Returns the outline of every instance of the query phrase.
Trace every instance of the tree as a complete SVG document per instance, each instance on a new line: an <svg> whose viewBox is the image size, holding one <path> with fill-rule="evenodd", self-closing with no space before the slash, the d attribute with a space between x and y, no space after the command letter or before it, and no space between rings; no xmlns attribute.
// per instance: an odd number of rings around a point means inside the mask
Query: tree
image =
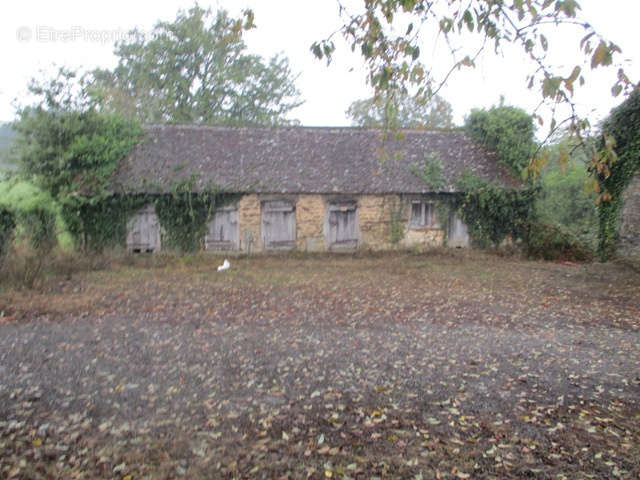
<svg viewBox="0 0 640 480"><path fill-rule="evenodd" d="M534 125L533 118L523 110L512 106L500 105L487 110L481 109L474 109L465 121L465 131L473 138L483 143L498 153L500 160L513 174L520 176L522 172L529 164L537 149L536 143L534 139Z"/></svg>
<svg viewBox="0 0 640 480"><path fill-rule="evenodd" d="M345 113L352 119L352 125L369 128L377 128L393 126L404 129L447 129L453 127L452 107L447 101L437 95L429 102L425 102L406 93L398 93L387 97L377 96L367 99L354 101Z"/></svg>
<svg viewBox="0 0 640 480"><path fill-rule="evenodd" d="M111 176L123 158L139 140L142 133L139 123L133 119L127 119L116 113L98 111L87 97L86 93L76 80L77 74L62 68L57 77L43 82L32 81L28 89L37 99L35 104L18 109L18 119L12 126L17 133L11 155L27 178L39 186L60 205L62 216L70 232L81 245L101 243L99 236L111 234L105 229L95 229L93 210L104 207L101 203L112 196Z"/></svg>
<svg viewBox="0 0 640 480"><path fill-rule="evenodd" d="M134 30L131 39L118 44L115 53L120 60L114 70L95 70L89 80L88 91L96 103L103 109L136 116L141 122L152 123L160 122L247 125L271 125L292 123L285 116L301 103L287 58L276 55L266 62L259 56L247 54L242 32L254 28L252 11L246 11L243 19L230 18L226 11L221 10L213 17L210 10L205 10L196 5L187 11L179 11L174 23L160 22L156 24L150 37Z"/></svg>
<svg viewBox="0 0 640 480"><path fill-rule="evenodd" d="M598 221L597 216L596 195L593 189L588 188L590 176L587 167L591 159L575 140L565 136L558 139L544 149L544 156L548 158L548 163L542 171L540 175L541 190L536 199L536 212L540 221L553 226L574 236L589 252L595 252L597 239ZM587 142L592 143L594 139L587 139Z"/></svg>
<svg viewBox="0 0 640 480"><path fill-rule="evenodd" d="M491 45L496 54L504 54L506 45L516 44L535 65L527 80L528 88L538 88L543 103L550 103L552 107L567 105L570 109L570 115L560 123L553 119L550 126L551 133L562 123L567 123L572 133L578 135L590 126L587 120L578 116L572 99L575 88L585 82L585 70L613 66L615 55L621 52L618 46L600 36L587 21L579 18L580 6L578 0L515 0L507 2L499 0L364 0L364 10L351 14L339 1L343 25L328 38L314 43L311 48L315 56L330 61L335 48L334 35L342 35L350 44L353 50L358 49L367 63L370 83L379 95L389 91L403 91L416 87L418 96L429 98L436 94L456 70L466 67L474 67L479 54ZM578 30L579 47L583 55L576 64L568 67L554 67L549 59L550 43L545 33L565 30L571 28ZM433 69L421 62L420 45L424 43L424 35L439 32L445 39L451 51L450 68L441 78L436 78ZM634 87L622 68L618 68L612 91L614 95L631 93ZM535 117L540 123L543 119L536 113Z"/></svg>

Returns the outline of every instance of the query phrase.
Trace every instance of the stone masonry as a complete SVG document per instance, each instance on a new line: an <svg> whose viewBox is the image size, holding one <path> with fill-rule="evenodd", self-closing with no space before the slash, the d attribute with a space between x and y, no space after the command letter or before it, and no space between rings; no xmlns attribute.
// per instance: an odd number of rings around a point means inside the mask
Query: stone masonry
<svg viewBox="0 0 640 480"><path fill-rule="evenodd" d="M405 248L425 249L444 245L445 232L439 228L408 228L410 203L400 195L353 195L346 198L357 202L357 215L360 233L358 248L372 251ZM262 252L264 248L261 232L261 215L262 201L276 198L295 202L296 229L296 250L305 252L324 251L329 250L325 228L329 202L341 198L336 196L315 194L283 195L265 195L247 194L238 201L238 219L240 239L240 249L246 253L250 248L252 252Z"/></svg>

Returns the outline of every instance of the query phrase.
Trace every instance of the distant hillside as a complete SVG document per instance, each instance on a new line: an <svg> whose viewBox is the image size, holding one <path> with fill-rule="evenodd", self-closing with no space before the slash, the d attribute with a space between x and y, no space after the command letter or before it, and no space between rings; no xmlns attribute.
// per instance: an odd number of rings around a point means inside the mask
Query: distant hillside
<svg viewBox="0 0 640 480"><path fill-rule="evenodd" d="M4 159L4 153L10 146L12 142L16 135L16 132L12 129L8 123L0 123L0 170L6 169L10 167Z"/></svg>

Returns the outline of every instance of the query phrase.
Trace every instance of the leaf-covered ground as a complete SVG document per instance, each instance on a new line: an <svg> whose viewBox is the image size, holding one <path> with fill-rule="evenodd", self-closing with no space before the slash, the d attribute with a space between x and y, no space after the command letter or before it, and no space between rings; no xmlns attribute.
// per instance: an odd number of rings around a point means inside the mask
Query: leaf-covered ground
<svg viewBox="0 0 640 480"><path fill-rule="evenodd" d="M130 265L75 276L70 280L52 279L44 292L0 291L0 478L314 478L404 478L427 479L554 478L640 478L640 275L627 267L610 264L575 265L529 262L474 253L459 252L422 255L283 257L231 259L231 270L216 272L220 258L198 257L188 264L176 260L159 267L155 258L139 258Z"/></svg>

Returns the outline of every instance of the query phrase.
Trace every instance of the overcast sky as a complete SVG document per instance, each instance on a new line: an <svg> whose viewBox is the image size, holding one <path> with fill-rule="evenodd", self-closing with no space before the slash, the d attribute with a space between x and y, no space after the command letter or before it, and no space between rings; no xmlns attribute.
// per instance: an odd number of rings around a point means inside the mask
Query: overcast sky
<svg viewBox="0 0 640 480"><path fill-rule="evenodd" d="M26 83L41 70L53 72L53 64L82 70L114 66L113 41L135 27L148 32L157 20L173 21L178 9L193 6L193 0L140 1L118 0L102 2L67 0L23 0L19 2L5 2L0 20L0 49L3 66L0 82L0 120L12 120L15 114L14 100L25 102ZM297 84L306 102L292 114L305 125L330 126L349 125L345 112L351 101L371 95L361 58L342 45L331 65L315 60L309 50L312 42L326 37L341 25L335 0L200 0L200 6L224 7L236 16L245 6L254 9L257 28L245 36L250 51L269 57L280 51L289 57L293 70L299 74ZM510 49L503 59L490 54L483 55L475 69L457 73L441 93L454 107L455 120L460 124L471 108L492 106L504 95L507 103L520 106L531 112L537 104L539 94L526 90L525 77L530 67L519 50ZM581 0L583 15L601 33L618 44L623 50L622 59L632 80L640 80L640 55L636 23L640 15L640 0ZM596 120L601 118L621 100L612 98L609 92L613 81L611 76L595 75L576 98L583 114ZM555 61L570 68L576 61L575 47L580 32L574 31L564 37L556 36L550 41ZM443 70L449 61L442 40L434 36L422 48L425 62ZM347 4L357 5L363 1L347 0Z"/></svg>

